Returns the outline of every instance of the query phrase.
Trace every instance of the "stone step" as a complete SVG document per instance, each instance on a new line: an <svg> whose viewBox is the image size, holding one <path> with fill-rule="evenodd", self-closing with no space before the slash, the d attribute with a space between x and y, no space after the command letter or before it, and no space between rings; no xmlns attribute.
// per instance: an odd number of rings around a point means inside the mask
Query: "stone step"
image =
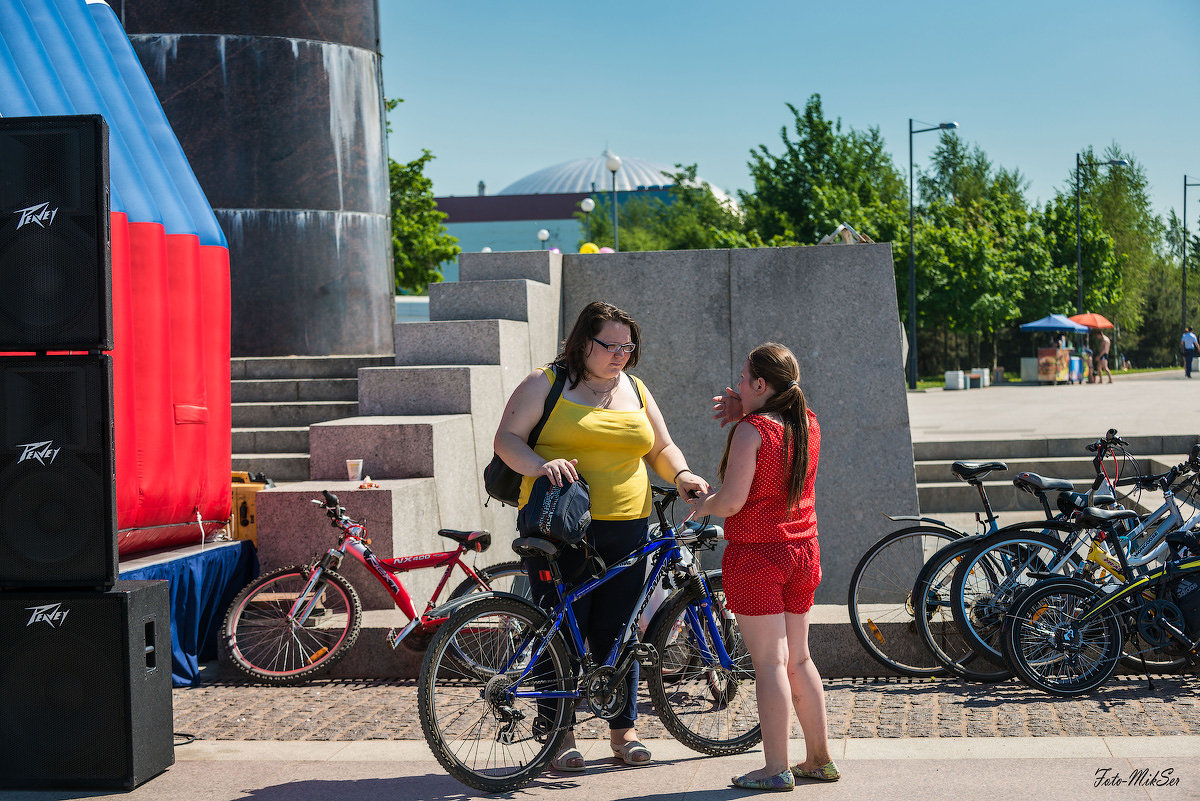
<svg viewBox="0 0 1200 801"><path fill-rule="evenodd" d="M395 365L401 366L492 365L500 367L500 386L505 400L532 369L530 326L526 323L509 320L490 319L482 320L436 321L397 324L395 333L396 353ZM537 367L547 362L551 357L536 362Z"/></svg>
<svg viewBox="0 0 1200 801"><path fill-rule="evenodd" d="M312 480L345 480L347 459L363 459L363 474L378 480L388 480L436 476L436 502L441 514L458 521L455 527L481 526L483 520L480 473L476 468L474 431L470 414L451 415L361 416L316 423L309 428Z"/></svg>
<svg viewBox="0 0 1200 801"><path fill-rule="evenodd" d="M1024 440L968 440L913 443L914 457L917 462L939 460L967 460L974 461L998 459L1003 461L1052 457L1088 457L1085 446L1105 434L1099 430L1093 438L1043 438ZM1145 457L1160 454L1186 453L1199 438L1193 435L1155 435L1126 437L1131 452L1136 456Z"/></svg>
<svg viewBox="0 0 1200 801"><path fill-rule="evenodd" d="M266 453L308 453L308 426L280 427L238 428L233 429L233 452L243 454Z"/></svg>
<svg viewBox="0 0 1200 801"><path fill-rule="evenodd" d="M978 492L975 488L961 481L921 483L917 486L919 505L922 514L973 511L983 511ZM993 511L1037 510L1042 508L1036 496L1019 490L1009 481L984 481L984 488ZM1090 481L1074 481L1077 490L1085 490L1090 485ZM1053 505L1055 497L1052 493L1050 501Z"/></svg>
<svg viewBox="0 0 1200 801"><path fill-rule="evenodd" d="M309 455L305 453L236 453L232 454L232 470L237 471L246 471L252 473L261 473L278 483L304 481L309 478Z"/></svg>
<svg viewBox="0 0 1200 801"><path fill-rule="evenodd" d="M240 357L231 359L231 376L232 380L259 379L308 378L355 378L360 367L377 366L393 363L391 355L368 356L354 355L334 355L319 357L306 356L284 357Z"/></svg>
<svg viewBox="0 0 1200 801"><path fill-rule="evenodd" d="M1094 475L1094 469L1090 458L1080 457L1054 457L1005 460L990 457L965 460L982 462L991 461L1004 461L1009 467L1008 471L994 471L990 473L987 480L994 481L1009 481L1021 472L1032 472L1046 477L1090 480ZM951 472L952 460L917 461L915 465L917 483L941 483L951 480L955 480Z"/></svg>
<svg viewBox="0 0 1200 801"><path fill-rule="evenodd" d="M550 285L557 285L561 272L562 256L548 251L514 251L490 253L461 253L459 257L459 282L486 281L504 279L524 279Z"/></svg>
<svg viewBox="0 0 1200 801"><path fill-rule="evenodd" d="M357 378L320 378L318 379L268 379L236 380L232 381L232 399L233 403L250 402L265 402L282 403L304 401L357 401Z"/></svg>
<svg viewBox="0 0 1200 801"><path fill-rule="evenodd" d="M234 403L232 407L232 425L239 428L272 427L292 427L308 425L318 422L355 416L358 410L358 402L334 401L309 401L290 403Z"/></svg>

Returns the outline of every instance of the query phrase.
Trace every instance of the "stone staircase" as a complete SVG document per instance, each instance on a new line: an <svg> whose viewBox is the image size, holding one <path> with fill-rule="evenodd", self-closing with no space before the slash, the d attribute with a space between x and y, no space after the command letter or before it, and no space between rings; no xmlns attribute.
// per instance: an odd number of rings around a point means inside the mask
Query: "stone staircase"
<svg viewBox="0 0 1200 801"><path fill-rule="evenodd" d="M492 439L508 396L533 367L552 360L558 343L562 256L548 251L461 255L459 283L430 285L430 321L396 323L394 358L246 360L235 382L235 427L235 451L242 454L239 442L257 451L235 462L235 469L258 469L293 481L257 495L259 556L263 571L304 560L333 543L328 524L309 500L325 489L336 492L352 518L366 518L376 555L386 557L446 550L448 542L435 534L439 528L487 529L496 533L493 549L479 557L479 565L516 559L507 546L515 526L515 511L482 497L481 471L492 456ZM366 609L385 613L393 607L390 597L358 563L347 559L341 568L359 591ZM442 571L427 570L403 575L403 581L419 611L435 587ZM346 479L346 459L363 459L363 471L381 486L364 490ZM381 670L394 670L396 656L380 651ZM366 640L386 648L381 637L365 634ZM299 375L316 383L299 383ZM239 389L238 381L255 382Z"/></svg>
<svg viewBox="0 0 1200 801"><path fill-rule="evenodd" d="M983 484L994 511L1040 510L1036 497L1015 489L1011 481L1019 472L1026 471L1049 477L1070 479L1080 491L1088 488L1094 476L1092 456L1084 447L1095 439L1077 438L1042 438L1025 440L976 440L914 443L915 466L920 509L923 514L975 511L981 509L978 493L973 487L953 477L949 469L952 461L1004 461L1010 467L1007 472L990 474ZM1185 459L1187 452L1196 439L1193 435L1128 437L1130 451L1141 460L1145 469L1161 472Z"/></svg>
<svg viewBox="0 0 1200 801"><path fill-rule="evenodd" d="M314 423L352 416L358 413L358 369L393 363L390 356L329 356L321 357L235 358L231 360L232 386L232 427L233 469L262 473L280 483L308 480L309 476L309 426Z"/></svg>

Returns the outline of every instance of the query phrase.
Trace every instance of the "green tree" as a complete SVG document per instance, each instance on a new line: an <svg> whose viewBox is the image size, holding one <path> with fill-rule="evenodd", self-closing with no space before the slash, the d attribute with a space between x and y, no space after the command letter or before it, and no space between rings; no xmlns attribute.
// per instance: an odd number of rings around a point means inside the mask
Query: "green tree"
<svg viewBox="0 0 1200 801"><path fill-rule="evenodd" d="M752 193L741 193L742 206L746 214L746 231L753 230L766 242L778 238L802 244L814 244L844 222L877 241L891 241L902 229L907 216L907 185L891 158L877 127L862 131L849 128L843 133L841 119L831 121L824 116L819 93L811 95L802 111L788 103L793 116L790 133L787 125L781 128L782 151L775 155L764 144L751 151L748 167L755 186Z"/></svg>
<svg viewBox="0 0 1200 801"><path fill-rule="evenodd" d="M391 205L391 231L393 264L396 291L409 294L425 294L429 283L440 282L443 277L438 267L442 262L455 258L461 251L455 238L447 233L444 223L446 215L437 208L431 180L424 173L425 165L435 157L428 149L423 149L420 157L403 165L389 158L389 185ZM398 98L385 101L386 111L391 112L403 101ZM392 130L389 120L387 130Z"/></svg>

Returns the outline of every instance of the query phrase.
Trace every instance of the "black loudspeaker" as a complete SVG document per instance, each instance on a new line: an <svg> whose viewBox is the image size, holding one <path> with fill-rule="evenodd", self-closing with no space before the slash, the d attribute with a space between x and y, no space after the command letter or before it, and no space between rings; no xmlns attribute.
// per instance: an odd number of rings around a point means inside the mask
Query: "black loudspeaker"
<svg viewBox="0 0 1200 801"><path fill-rule="evenodd" d="M117 576L116 512L112 404L112 362L108 355L82 355L76 356L0 357L0 587L75 588L110 588Z"/></svg>
<svg viewBox="0 0 1200 801"><path fill-rule="evenodd" d="M111 350L113 337L110 253L108 127L100 114L75 116L0 118L0 351Z"/></svg>
<svg viewBox="0 0 1200 801"><path fill-rule="evenodd" d="M0 640L4 645L4 657L0 662L0 788L131 788L166 770L174 762L171 684L171 642L167 582L158 581L121 581L105 592L0 593Z"/></svg>

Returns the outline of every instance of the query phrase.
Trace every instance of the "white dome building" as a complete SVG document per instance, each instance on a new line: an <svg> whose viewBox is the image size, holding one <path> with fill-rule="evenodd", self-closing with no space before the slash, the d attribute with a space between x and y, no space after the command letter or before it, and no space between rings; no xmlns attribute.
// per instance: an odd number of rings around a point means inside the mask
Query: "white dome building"
<svg viewBox="0 0 1200 801"><path fill-rule="evenodd" d="M574 253L588 234L589 224L575 219L582 201L591 196L607 201L613 187L613 173L607 168L608 150L598 156L568 161L539 170L515 181L496 194L488 195L480 182L480 194L472 196L450 196L435 198L440 210L447 214L446 226L464 252L527 250L558 247L563 253ZM615 175L619 203L631 195L658 196L666 200L675 181L666 174L677 172L675 167L633 157L621 157L621 165ZM458 262L447 262L440 266L447 281L458 280ZM710 189L719 200L732 206L737 204L728 194L710 184ZM543 242L537 235L544 228L550 235ZM697 186L707 182L697 179Z"/></svg>

